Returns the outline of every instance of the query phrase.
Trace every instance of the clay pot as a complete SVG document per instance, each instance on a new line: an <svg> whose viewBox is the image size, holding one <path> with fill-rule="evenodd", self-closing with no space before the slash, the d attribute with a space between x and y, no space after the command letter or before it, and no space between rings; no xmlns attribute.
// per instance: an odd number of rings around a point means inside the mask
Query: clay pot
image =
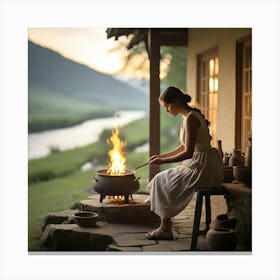
<svg viewBox="0 0 280 280"><path fill-rule="evenodd" d="M230 183L235 179L233 175L233 167L231 166L224 166L224 182L229 183Z"/></svg>
<svg viewBox="0 0 280 280"><path fill-rule="evenodd" d="M214 222L214 228L215 230L228 229L234 229L236 225L237 221L235 218L228 218L227 214L221 214L217 216Z"/></svg>
<svg viewBox="0 0 280 280"><path fill-rule="evenodd" d="M229 159L229 166L243 166L245 162L245 158L244 155L240 149L233 149L233 152L230 158Z"/></svg>
<svg viewBox="0 0 280 280"><path fill-rule="evenodd" d="M82 227L93 227L95 226L97 221L98 221L98 217L99 215L97 213L89 211L80 211L78 212L73 214L73 218L76 224L77 224Z"/></svg>
<svg viewBox="0 0 280 280"><path fill-rule="evenodd" d="M233 175L236 180L241 183L242 183L247 186L251 186L252 180L252 171L250 167L246 166L233 166Z"/></svg>
<svg viewBox="0 0 280 280"><path fill-rule="evenodd" d="M218 230L213 229L209 229L206 235L206 242L209 250L222 251L231 251L235 250L237 243L237 238L235 233L234 230L228 228L225 228L221 229L216 229Z"/></svg>

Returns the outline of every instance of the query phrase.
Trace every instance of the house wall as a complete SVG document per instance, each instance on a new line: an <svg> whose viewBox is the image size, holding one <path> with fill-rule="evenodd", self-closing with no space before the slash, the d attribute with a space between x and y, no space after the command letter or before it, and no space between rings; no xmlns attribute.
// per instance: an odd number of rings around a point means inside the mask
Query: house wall
<svg viewBox="0 0 280 280"><path fill-rule="evenodd" d="M223 148L224 151L231 152L234 147L235 137L235 123L236 91L236 76L235 72L236 60L236 44L239 39L251 34L251 28L190 28L189 32L187 66L187 91L192 96L192 100L196 103L197 85L197 56L202 53L216 46L218 47L219 65L219 85L218 98L217 121L217 139L221 139Z"/></svg>

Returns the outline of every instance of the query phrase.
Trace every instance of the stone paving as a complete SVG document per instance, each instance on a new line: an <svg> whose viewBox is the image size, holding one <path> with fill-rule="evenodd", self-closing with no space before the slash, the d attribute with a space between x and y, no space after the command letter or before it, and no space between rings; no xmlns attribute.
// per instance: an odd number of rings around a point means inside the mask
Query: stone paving
<svg viewBox="0 0 280 280"><path fill-rule="evenodd" d="M101 219L97 223L95 227L87 228L81 227L74 223L72 214L78 210L68 210L57 213L51 213L46 216L42 223L42 233L40 241L41 250L52 251L94 251L127 252L177 252L190 250L194 211L196 196L194 196L189 205L179 214L172 219L172 228L174 235L174 240L149 240L145 238L145 234L155 228L157 223L153 216L153 214L149 209L149 205L144 201L148 196L141 194L137 194L133 196L134 203L113 206L105 203L100 204L98 195L90 196L88 199L80 202L80 210L86 210L91 211L99 212ZM203 237L198 239L198 250L207 250ZM201 227L203 227L204 215L204 208L202 212ZM122 217L126 216L125 220L114 220L118 217ZM139 219L139 217L145 217L145 219Z"/></svg>

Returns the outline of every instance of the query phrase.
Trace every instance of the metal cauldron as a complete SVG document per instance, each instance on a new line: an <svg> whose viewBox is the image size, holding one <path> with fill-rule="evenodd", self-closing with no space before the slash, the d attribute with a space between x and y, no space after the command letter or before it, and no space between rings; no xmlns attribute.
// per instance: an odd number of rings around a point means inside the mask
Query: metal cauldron
<svg viewBox="0 0 280 280"><path fill-rule="evenodd" d="M135 178L135 172L131 171L127 171L121 175L111 175L107 173L107 170L99 170L94 178L96 182L94 183L93 188L96 192L100 194L100 202L102 202L106 195L113 196L124 196L127 203L128 201L128 197L139 190L139 178Z"/></svg>

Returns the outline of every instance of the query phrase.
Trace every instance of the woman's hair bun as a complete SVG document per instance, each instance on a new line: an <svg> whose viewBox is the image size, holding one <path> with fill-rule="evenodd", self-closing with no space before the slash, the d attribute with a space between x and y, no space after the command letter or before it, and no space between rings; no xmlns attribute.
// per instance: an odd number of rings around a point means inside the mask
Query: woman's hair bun
<svg viewBox="0 0 280 280"><path fill-rule="evenodd" d="M187 103L191 101L191 96L187 94L184 94L184 99L186 103L187 101Z"/></svg>

